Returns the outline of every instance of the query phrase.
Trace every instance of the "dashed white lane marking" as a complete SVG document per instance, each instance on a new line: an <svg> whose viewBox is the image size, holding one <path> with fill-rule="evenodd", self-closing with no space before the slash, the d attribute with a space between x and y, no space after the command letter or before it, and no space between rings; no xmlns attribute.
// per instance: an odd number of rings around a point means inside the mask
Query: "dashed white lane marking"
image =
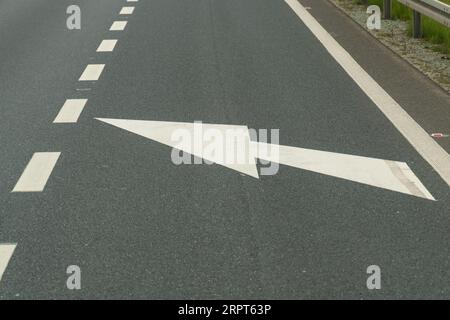
<svg viewBox="0 0 450 320"><path fill-rule="evenodd" d="M114 21L110 28L110 31L120 31L124 30L127 24L127 21Z"/></svg>
<svg viewBox="0 0 450 320"><path fill-rule="evenodd" d="M284 0L322 44L331 55L342 67L347 73L384 114L397 129L409 142L416 150L436 171L449 186L450 184L450 155L435 142L420 125L416 123L400 105L369 75L353 58L317 21L297 0Z"/></svg>
<svg viewBox="0 0 450 320"><path fill-rule="evenodd" d="M127 0L127 2L138 2L140 0Z"/></svg>
<svg viewBox="0 0 450 320"><path fill-rule="evenodd" d="M119 14L122 15L129 15L133 14L135 7L131 6L127 6L122 8Z"/></svg>
<svg viewBox="0 0 450 320"><path fill-rule="evenodd" d="M24 171L19 179L12 192L42 192L44 189L47 182L60 155L60 152L36 152L32 157Z"/></svg>
<svg viewBox="0 0 450 320"><path fill-rule="evenodd" d="M57 116L53 122L54 123L76 123L88 100L89 99L67 99Z"/></svg>
<svg viewBox="0 0 450 320"><path fill-rule="evenodd" d="M79 81L97 81L99 78L105 66L104 64L88 64L86 68L83 73L79 79Z"/></svg>
<svg viewBox="0 0 450 320"><path fill-rule="evenodd" d="M4 273L13 254L16 247L16 244L0 244L0 282Z"/></svg>
<svg viewBox="0 0 450 320"><path fill-rule="evenodd" d="M99 52L112 52L114 49L116 45L118 40L116 39L106 39L108 40L103 40L99 46L96 51Z"/></svg>

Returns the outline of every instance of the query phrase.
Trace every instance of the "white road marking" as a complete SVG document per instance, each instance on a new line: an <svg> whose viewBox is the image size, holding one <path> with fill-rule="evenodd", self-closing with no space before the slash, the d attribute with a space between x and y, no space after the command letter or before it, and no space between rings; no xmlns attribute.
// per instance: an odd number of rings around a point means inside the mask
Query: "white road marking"
<svg viewBox="0 0 450 320"><path fill-rule="evenodd" d="M410 169L406 163L380 159L287 146L250 141L250 137L247 126L207 124L202 124L202 132L209 130L219 132L221 137L226 137L226 132L231 129L235 132L240 130L244 132L239 136L249 143L249 147L244 149L236 148L236 145L228 145L224 138L221 142L224 153L242 150L249 153L247 159L260 159L347 180L411 195L431 200L435 200L425 187ZM209 145L202 142L195 139L195 123L132 120L112 119L106 119L96 118L98 120L139 135L193 155L240 172L253 177L259 178L255 160L244 163L229 163L224 161L224 157L215 157L209 153L205 156L205 150ZM192 138L186 145L174 140L173 132L185 130Z"/></svg>
<svg viewBox="0 0 450 320"><path fill-rule="evenodd" d="M88 64L83 73L79 79L79 81L97 81L99 78L105 66L104 64Z"/></svg>
<svg viewBox="0 0 450 320"><path fill-rule="evenodd" d="M172 147L176 146L178 142L173 140L172 133L176 130L187 130L193 134L195 129L194 123L172 122L148 121L131 120L109 119L96 119L120 128ZM192 145L184 146L184 151L193 155L232 169L256 178L258 178L258 173L255 160L253 157L249 162L243 163L228 163L222 159L213 156L209 157L204 155L204 146L198 147L193 143ZM213 129L218 130L225 135L225 130L230 129L243 129L245 135L244 140L250 142L250 138L248 134L248 130L246 126L218 125L202 124L203 130Z"/></svg>
<svg viewBox="0 0 450 320"><path fill-rule="evenodd" d="M19 179L12 192L42 192L44 189L47 182L60 155L60 152L36 152L32 157L24 171Z"/></svg>
<svg viewBox="0 0 450 320"><path fill-rule="evenodd" d="M118 40L114 39L106 39L108 40L103 40L99 46L96 51L99 52L112 52L114 49L116 45Z"/></svg>
<svg viewBox="0 0 450 320"><path fill-rule="evenodd" d="M127 2L138 2L140 0L127 0Z"/></svg>
<svg viewBox="0 0 450 320"><path fill-rule="evenodd" d="M122 15L129 15L133 14L135 7L131 6L127 6L129 7L123 7L120 12L119 14Z"/></svg>
<svg viewBox="0 0 450 320"><path fill-rule="evenodd" d="M120 31L124 30L127 24L127 21L114 21L110 28L110 31Z"/></svg>
<svg viewBox="0 0 450 320"><path fill-rule="evenodd" d="M381 159L329 152L288 146L279 145L279 150L278 159L271 159L271 154L263 153L258 157L264 160L276 162L293 167L364 184L393 191L412 195L431 200L435 200L434 198L411 170L406 163ZM255 142L261 147L268 147L265 143Z"/></svg>
<svg viewBox="0 0 450 320"><path fill-rule="evenodd" d="M0 244L0 282L4 273L13 254L16 247L16 244Z"/></svg>
<svg viewBox="0 0 450 320"><path fill-rule="evenodd" d="M89 99L67 99L57 116L53 122L54 123L76 123L88 100Z"/></svg>
<svg viewBox="0 0 450 320"><path fill-rule="evenodd" d="M355 82L375 104L424 159L430 164L448 185L450 185L450 155L435 142L420 125L416 123L398 103L367 73L353 58L316 20L297 0L284 0L322 44L331 55L342 67Z"/></svg>

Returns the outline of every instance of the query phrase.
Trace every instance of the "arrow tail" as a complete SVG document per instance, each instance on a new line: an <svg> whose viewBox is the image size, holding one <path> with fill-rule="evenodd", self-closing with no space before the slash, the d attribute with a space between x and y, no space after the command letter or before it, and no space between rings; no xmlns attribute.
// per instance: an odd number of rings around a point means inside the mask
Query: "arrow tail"
<svg viewBox="0 0 450 320"><path fill-rule="evenodd" d="M278 155L266 154L258 154L258 158L268 161L273 161L285 165L343 179L411 195L431 200L436 200L415 175L406 163L381 159L357 156L323 151L301 148L280 145ZM267 144L256 142L258 150L262 148L268 148Z"/></svg>

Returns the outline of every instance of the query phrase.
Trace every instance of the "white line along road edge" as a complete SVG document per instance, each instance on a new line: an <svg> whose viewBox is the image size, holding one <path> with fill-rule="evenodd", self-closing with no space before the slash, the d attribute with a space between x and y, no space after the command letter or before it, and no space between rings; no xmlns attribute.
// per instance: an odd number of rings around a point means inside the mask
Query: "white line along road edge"
<svg viewBox="0 0 450 320"><path fill-rule="evenodd" d="M42 192L44 189L46 184L61 153L59 152L38 152L33 154L33 155L27 166L22 174L12 192Z"/></svg>
<svg viewBox="0 0 450 320"><path fill-rule="evenodd" d="M0 282L4 273L13 254L16 247L16 244L4 244L0 243Z"/></svg>
<svg viewBox="0 0 450 320"><path fill-rule="evenodd" d="M316 20L297 0L284 0L322 44L331 55L342 67L347 73L383 113L416 150L436 171L449 186L450 184L450 155L435 142L425 131L420 125L416 123L398 103L367 73L353 58Z"/></svg>

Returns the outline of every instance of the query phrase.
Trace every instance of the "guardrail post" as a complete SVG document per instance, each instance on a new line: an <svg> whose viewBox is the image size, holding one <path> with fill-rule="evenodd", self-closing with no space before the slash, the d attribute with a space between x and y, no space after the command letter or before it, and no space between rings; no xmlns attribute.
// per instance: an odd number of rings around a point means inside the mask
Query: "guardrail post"
<svg viewBox="0 0 450 320"><path fill-rule="evenodd" d="M392 15L391 13L392 11L392 1L390 0L384 0L383 5L383 15L384 19L391 19Z"/></svg>
<svg viewBox="0 0 450 320"><path fill-rule="evenodd" d="M421 38L422 36L422 27L421 14L418 12L414 10L413 11L413 37L416 38Z"/></svg>

